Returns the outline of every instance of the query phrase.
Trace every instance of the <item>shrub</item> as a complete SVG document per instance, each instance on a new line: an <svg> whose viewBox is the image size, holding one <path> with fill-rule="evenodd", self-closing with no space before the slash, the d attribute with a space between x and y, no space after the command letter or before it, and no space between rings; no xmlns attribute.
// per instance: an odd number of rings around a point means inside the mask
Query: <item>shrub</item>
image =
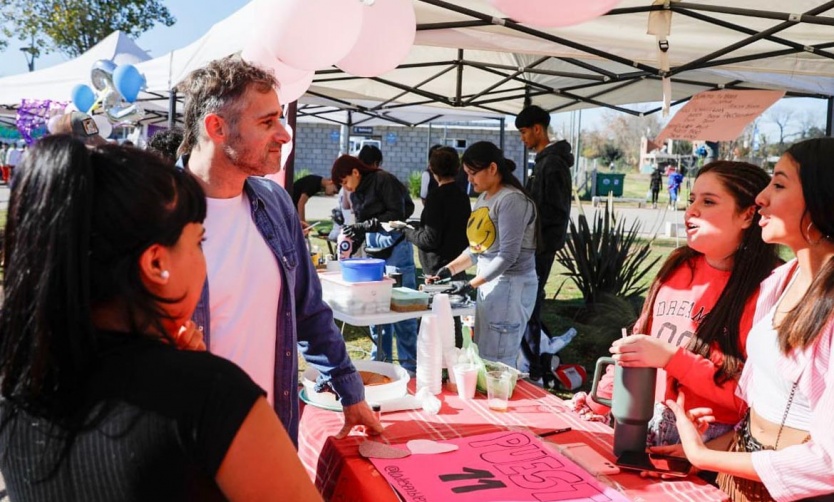
<svg viewBox="0 0 834 502"><path fill-rule="evenodd" d="M422 175L422 171L410 171L408 178L408 185L409 193L412 198L420 198L420 192Z"/></svg>
<svg viewBox="0 0 834 502"><path fill-rule="evenodd" d="M295 181L305 176L312 174L310 170L305 168L306 169L301 169L297 171L295 171L293 179Z"/></svg>
<svg viewBox="0 0 834 502"><path fill-rule="evenodd" d="M566 275L568 280L572 281L581 292L586 305L591 306L602 301L605 295L614 295L627 299L643 294L648 288L648 281L644 281L644 277L660 258L650 259L651 242L640 242L637 238L641 223L635 220L628 228L623 220L617 218L612 208L613 202L610 197L604 211L596 211L592 226L588 221L581 203L577 200L580 213L576 225L571 219L569 235L565 247L556 254L557 261L567 269Z"/></svg>

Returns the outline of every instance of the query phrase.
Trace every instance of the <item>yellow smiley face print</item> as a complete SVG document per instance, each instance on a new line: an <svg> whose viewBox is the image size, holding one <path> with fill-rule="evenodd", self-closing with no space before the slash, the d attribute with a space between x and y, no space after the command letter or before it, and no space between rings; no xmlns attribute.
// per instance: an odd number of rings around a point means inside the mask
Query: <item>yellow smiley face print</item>
<svg viewBox="0 0 834 502"><path fill-rule="evenodd" d="M470 249L473 253L479 254L485 252L494 244L496 236L496 229L494 224L489 215L489 210L486 206L477 209L471 214L467 224L467 237L469 241Z"/></svg>

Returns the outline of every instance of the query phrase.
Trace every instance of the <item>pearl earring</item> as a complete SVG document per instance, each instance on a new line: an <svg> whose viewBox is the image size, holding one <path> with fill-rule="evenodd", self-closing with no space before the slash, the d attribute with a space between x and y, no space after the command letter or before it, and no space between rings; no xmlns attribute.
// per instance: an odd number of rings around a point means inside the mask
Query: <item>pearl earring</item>
<svg viewBox="0 0 834 502"><path fill-rule="evenodd" d="M160 272L160 276L162 279L167 280L169 279L170 275L169 271L165 270L164 270Z"/></svg>

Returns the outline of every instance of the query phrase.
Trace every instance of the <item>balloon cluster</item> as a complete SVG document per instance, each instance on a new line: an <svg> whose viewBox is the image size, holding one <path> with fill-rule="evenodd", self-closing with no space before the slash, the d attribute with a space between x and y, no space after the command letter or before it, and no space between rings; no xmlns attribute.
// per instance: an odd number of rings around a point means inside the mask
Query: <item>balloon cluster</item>
<svg viewBox="0 0 834 502"><path fill-rule="evenodd" d="M144 117L145 113L144 109L135 102L140 92L145 86L145 78L133 65L127 64L118 66L110 60L99 60L94 63L91 72L91 80L93 88L85 84L78 84L73 87L71 95L72 102L78 110L92 115L96 109L101 108L106 119L98 119L99 115L93 116L103 136L108 137L103 132L112 130L111 123L136 123Z"/></svg>
<svg viewBox="0 0 834 502"><path fill-rule="evenodd" d="M502 13L518 22L539 27L563 27L578 24L593 19L606 13L622 0L490 0L491 4Z"/></svg>
<svg viewBox="0 0 834 502"><path fill-rule="evenodd" d="M298 100L309 88L316 70L334 65L349 74L364 77L377 76L394 69L406 58L414 42L416 31L416 18L411 0L259 0L255 7L256 25L253 38L241 53L243 59L273 72L280 85L279 94L282 104Z"/></svg>

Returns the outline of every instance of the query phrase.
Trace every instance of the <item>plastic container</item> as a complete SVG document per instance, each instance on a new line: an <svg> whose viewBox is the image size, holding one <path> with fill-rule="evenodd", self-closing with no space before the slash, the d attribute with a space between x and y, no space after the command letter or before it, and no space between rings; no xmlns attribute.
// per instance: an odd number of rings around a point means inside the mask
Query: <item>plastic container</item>
<svg viewBox="0 0 834 502"><path fill-rule="evenodd" d="M428 308L429 294L404 287L395 287L392 289L391 304L390 310L402 312L425 310Z"/></svg>
<svg viewBox="0 0 834 502"><path fill-rule="evenodd" d="M349 282L344 280L341 272L324 272L319 274L322 285L323 300L332 308L350 315L363 314L372 314L390 311L391 296L394 280L389 278L384 278L380 281L364 282Z"/></svg>
<svg viewBox="0 0 834 502"><path fill-rule="evenodd" d="M341 261L342 278L347 282L362 282L379 281L383 279L385 268L385 261L381 259L369 258L358 258L354 259L346 259Z"/></svg>
<svg viewBox="0 0 834 502"><path fill-rule="evenodd" d="M380 403L405 396L408 392L407 387L410 377L407 371L403 368L387 362L366 360L354 360L353 364L357 371L369 371L387 376L392 379L389 383L365 386L365 400L369 403ZM302 377L302 384L308 398L314 403L322 406L337 407L341 406L334 394L329 392L315 393L315 382L319 375L319 371L310 365L305 371Z"/></svg>

